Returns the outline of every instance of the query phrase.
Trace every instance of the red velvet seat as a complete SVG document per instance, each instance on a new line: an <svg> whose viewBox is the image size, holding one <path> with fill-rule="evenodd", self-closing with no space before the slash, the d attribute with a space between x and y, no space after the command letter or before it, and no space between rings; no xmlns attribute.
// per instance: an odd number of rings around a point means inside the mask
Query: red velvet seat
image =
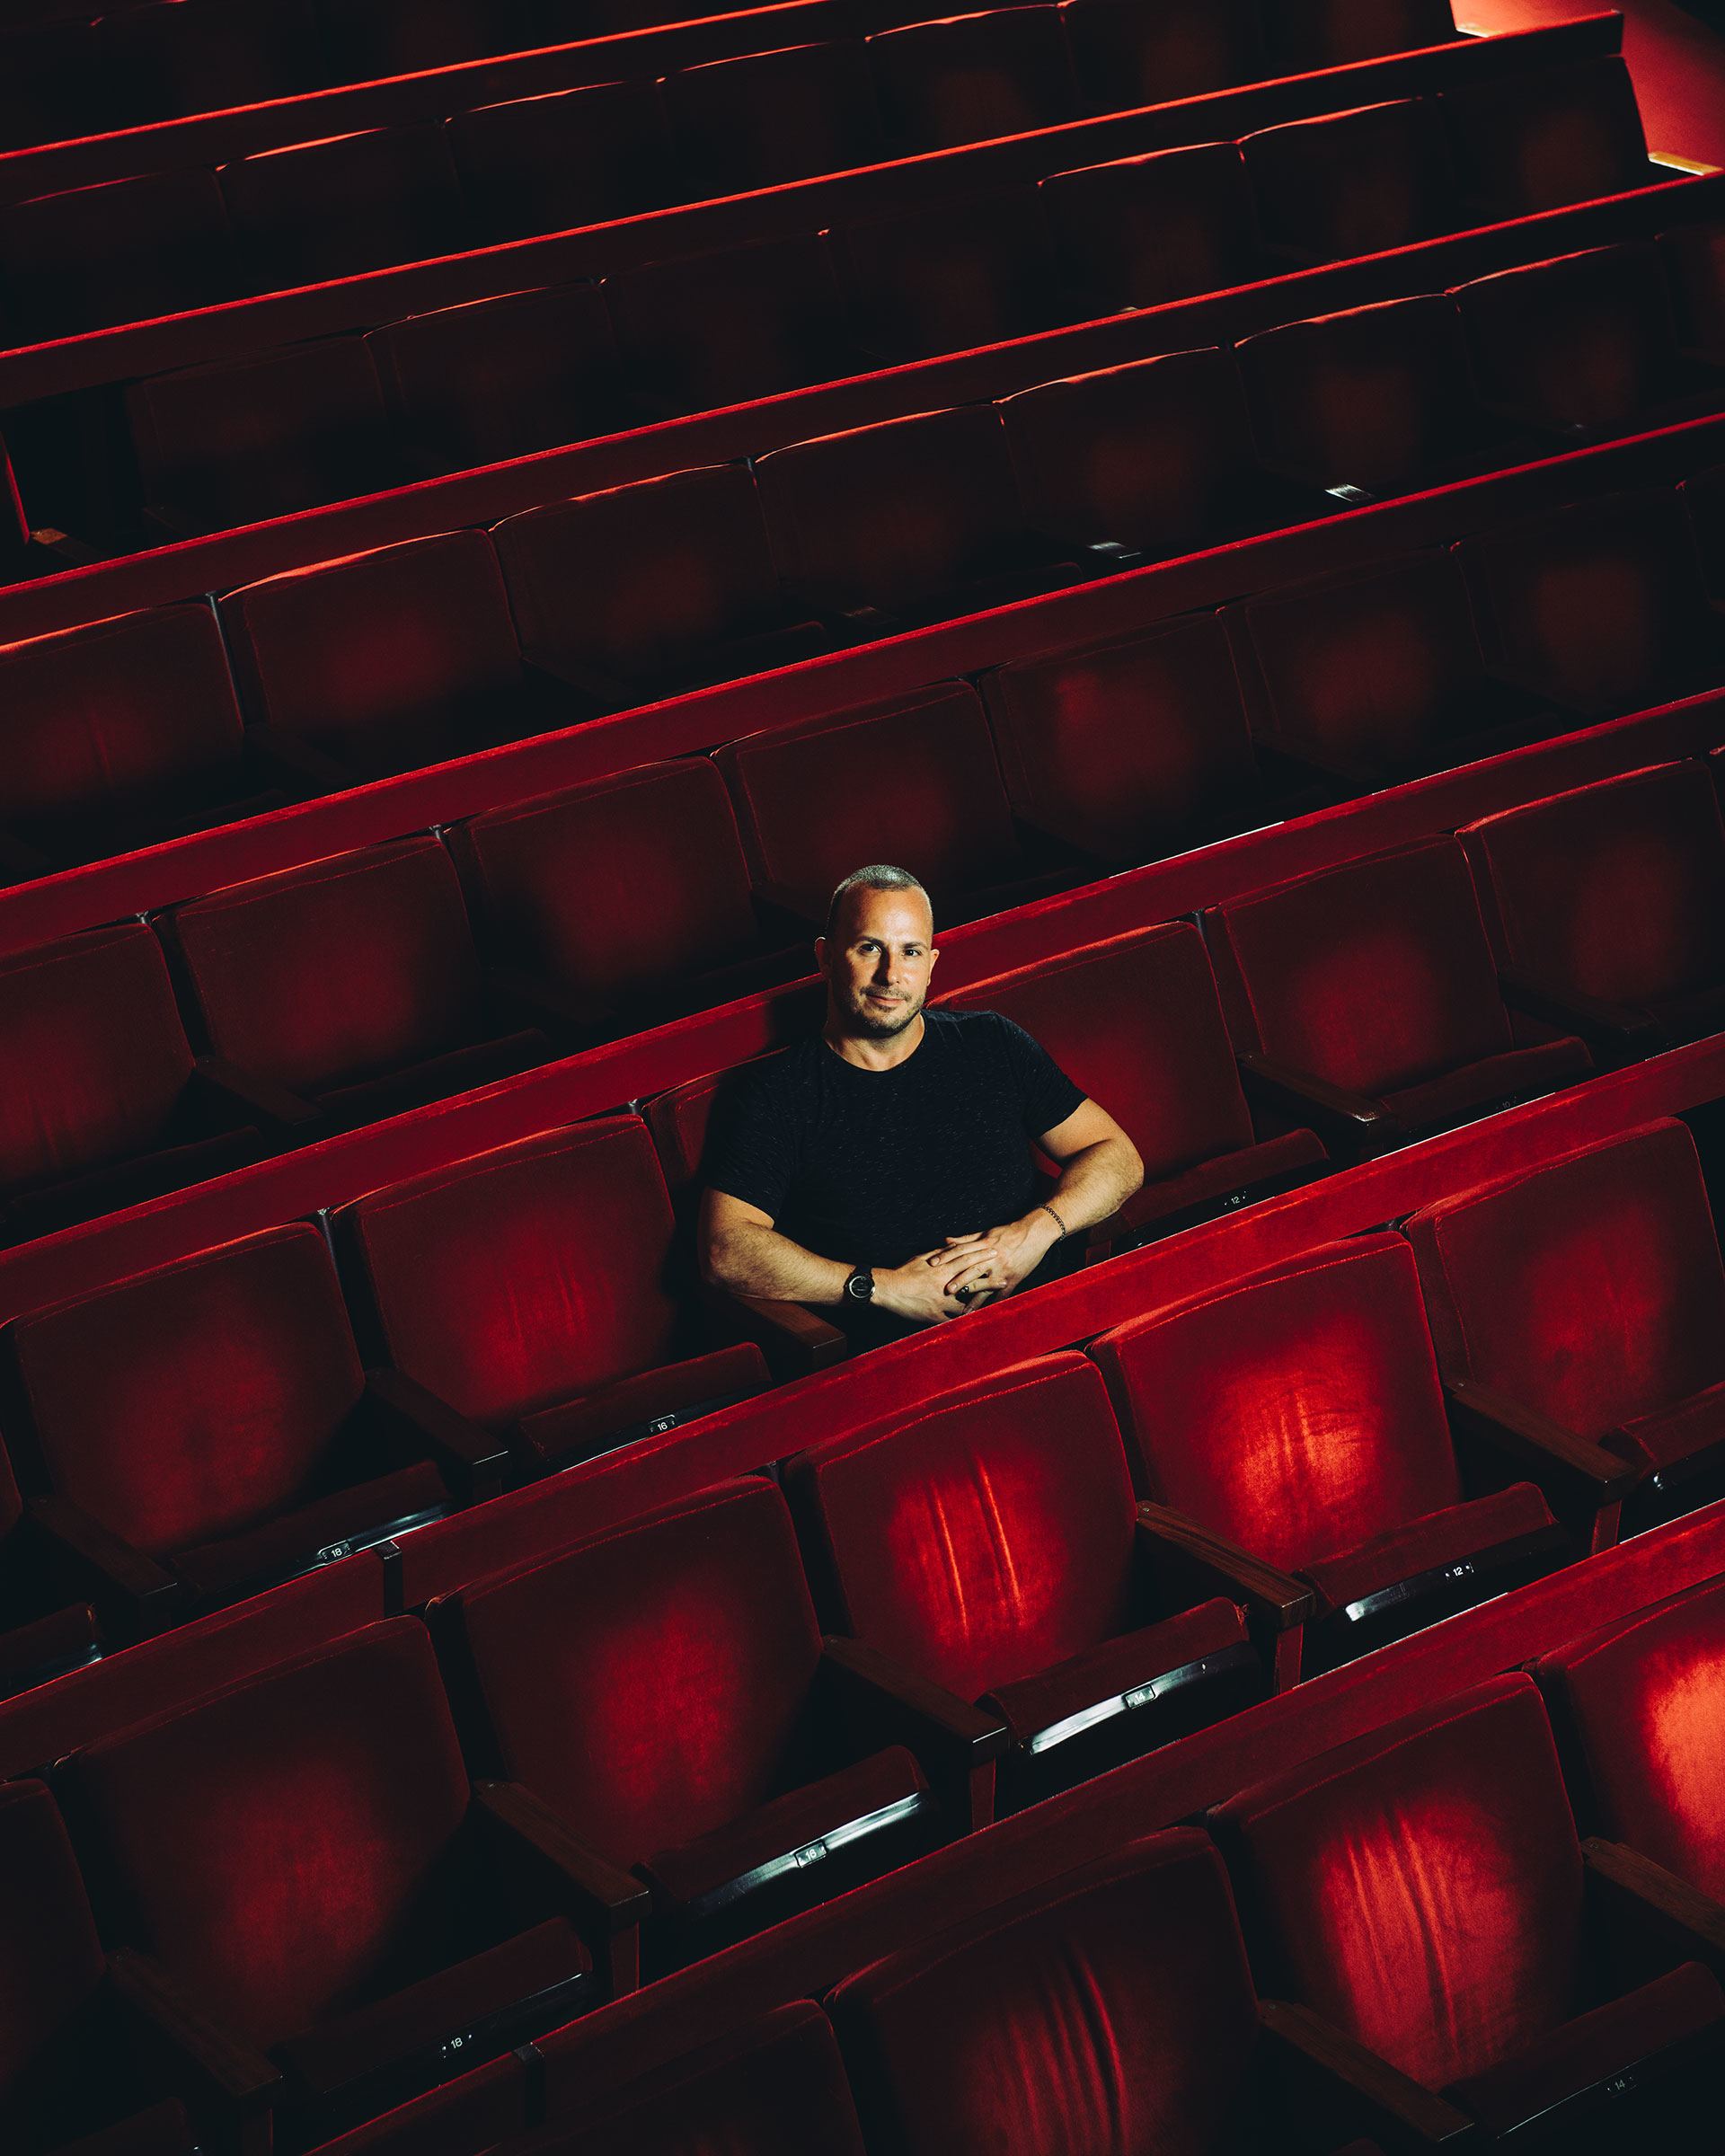
<svg viewBox="0 0 1725 2156"><path fill-rule="evenodd" d="M96 22L69 18L14 24L0 33L0 130L8 145L22 147L75 138L90 129L119 123L123 86L107 66Z"/></svg>
<svg viewBox="0 0 1725 2156"><path fill-rule="evenodd" d="M706 466L526 512L497 526L494 536L526 657L604 708L621 708L791 663L828 648L832 638L783 596L751 473L741 464Z"/></svg>
<svg viewBox="0 0 1725 2156"><path fill-rule="evenodd" d="M108 1936L157 1960L226 2041L228 2060L267 2095L278 2069L288 2131L307 2140L447 2077L452 2058L474 2062L571 2017L595 1993L592 1962L568 1913L579 1905L575 1884L531 1849L470 1786L427 1634L414 1620L376 1623L245 1683L85 1746L60 1773L61 1798Z"/></svg>
<svg viewBox="0 0 1725 2156"><path fill-rule="evenodd" d="M1267 475L1254 455L1244 397L1230 355L1212 348L1163 356L1048 383L1001 400L1000 407L1026 508L1041 526L1065 540L1098 549L1101 559L1130 567L1124 556L1162 560L1281 524L1314 518L1329 507L1314 490L1290 488Z"/></svg>
<svg viewBox="0 0 1725 2156"><path fill-rule="evenodd" d="M756 912L744 852L725 785L710 760L695 757L644 766L589 786L476 816L447 835L487 948L510 976L526 976L575 1026L611 1032L636 1029L680 1011L727 1001L808 968L807 949L783 950Z"/></svg>
<svg viewBox="0 0 1725 2156"><path fill-rule="evenodd" d="M1650 1982L1632 1955L1614 1948L1594 1869L1578 1842L1549 1726L1533 1683L1513 1674L1497 1679L1234 1797L1214 1816L1232 1870L1259 1988L1303 2005L1451 2107L1494 2137L1539 2121L1528 2142L1542 2148L1623 2145L1588 2113L1617 2100L1618 2132L1634 2141L1637 2109L1697 2049L1713 2068L1725 2008L1716 1978L1665 1940Z"/></svg>
<svg viewBox="0 0 1725 2156"><path fill-rule="evenodd" d="M1058 10L1052 5L1012 5L878 32L868 39L869 64L887 133L914 150L928 150L1032 132L1076 117L1076 94Z"/></svg>
<svg viewBox="0 0 1725 2156"><path fill-rule="evenodd" d="M539 14L529 0L318 0L320 20L335 80L367 82L464 61L493 53L510 53L544 42Z"/></svg>
<svg viewBox="0 0 1725 2156"><path fill-rule="evenodd" d="M1406 99L1271 127L1247 136L1239 146L1266 241L1300 261L1340 261L1412 244L1454 230L1459 215L1447 141L1437 107L1427 100Z"/></svg>
<svg viewBox="0 0 1725 2156"><path fill-rule="evenodd" d="M411 541L272 577L229 594L218 607L238 679L252 717L274 741L333 785L440 762L577 716L573 698L538 693L525 675L498 563L485 534L469 530Z"/></svg>
<svg viewBox="0 0 1725 2156"><path fill-rule="evenodd" d="M1008 341L1053 326L1070 312L1039 198L1025 187L909 208L841 226L831 240L860 341L868 348L874 362L916 358Z"/></svg>
<svg viewBox="0 0 1725 2156"><path fill-rule="evenodd" d="M208 113L318 89L331 78L314 0L262 0L237 13L219 0L181 0L177 5L119 8L99 20L94 43L98 79L112 96L105 117L108 127L128 126ZM75 136L91 131L86 123L69 130Z"/></svg>
<svg viewBox="0 0 1725 2156"><path fill-rule="evenodd" d="M1558 1004L1574 1028L1600 1049L1625 1054L1725 1029L1725 834L1717 791L1705 764L1694 760L1628 774L1483 819L1461 832L1500 967Z"/></svg>
<svg viewBox="0 0 1725 2156"><path fill-rule="evenodd" d="M280 775L243 729L220 632L208 605L187 603L125 614L84 628L12 644L0 653L0 701L5 708L7 750L0 775L0 871L16 880L73 862L125 852L202 826L236 821L284 802Z"/></svg>
<svg viewBox="0 0 1725 2156"><path fill-rule="evenodd" d="M1476 1398L1482 1412L1512 1422L1530 1415L1633 1464L1646 1483L1626 1510L1630 1525L1701 1501L1712 1493L1725 1445L1725 1269L1693 1140L1681 1124L1661 1122L1420 1209L1407 1221L1445 1376Z"/></svg>
<svg viewBox="0 0 1725 2156"><path fill-rule="evenodd" d="M1036 1037L1088 1096L1102 1104L1131 1137L1145 1162L1146 1182L1117 1215L1091 1232L1092 1249L1115 1249L1208 1218L1308 1180L1327 1164L1322 1146L1309 1130L1298 1129L1261 1142L1248 1110L1202 941L1195 927L1183 922L1137 932L1072 950L1063 957L993 976L940 1001L947 1006L1002 1011Z"/></svg>
<svg viewBox="0 0 1725 2156"><path fill-rule="evenodd" d="M1725 365L1725 219L1678 225L1659 234L1656 242L1669 283L1679 342L1685 351L1712 366Z"/></svg>
<svg viewBox="0 0 1725 2156"><path fill-rule="evenodd" d="M1466 576L1484 654L1494 673L1509 684L1591 718L1632 712L1717 685L1725 661L1725 642L1707 605L1693 535L1679 500L1664 489L1593 499L1561 510L1503 525L1459 543L1456 552Z"/></svg>
<svg viewBox="0 0 1725 2156"><path fill-rule="evenodd" d="M1146 154L1051 175L1039 182L1039 191L1066 275L1084 296L1086 314L1152 305L1251 282L1269 270L1240 149L1234 143L1216 143ZM1068 24L1087 0L1068 0ZM1143 22L1146 12L1133 4L1133 19Z"/></svg>
<svg viewBox="0 0 1725 2156"><path fill-rule="evenodd" d="M1248 1094L1313 1123L1334 1149L1375 1152L1578 1080L1592 1068L1588 1050L1574 1037L1510 1018L1501 994L1464 857L1454 838L1427 839L1225 903L1204 915L1206 934L1234 1045L1249 1074Z"/></svg>
<svg viewBox="0 0 1725 2156"><path fill-rule="evenodd" d="M1275 0L1265 10L1266 37L1276 72L1305 72L1336 67L1398 52L1411 52L1455 41L1458 35L1448 0Z"/></svg>
<svg viewBox="0 0 1725 2156"><path fill-rule="evenodd" d="M1013 1741L1001 1766L1005 1798L1022 1802L1215 1719L1262 1692L1262 1674L1240 1609L1226 1595L1189 1595L1162 1546L1138 1531L1128 1468L1101 1380L1079 1354L1028 1361L795 1455L783 1475L827 1627L1004 1721Z"/></svg>
<svg viewBox="0 0 1725 2156"><path fill-rule="evenodd" d="M464 201L442 127L424 124L354 133L255 153L221 168L220 181L239 259L253 288L267 293L456 252L469 240Z"/></svg>
<svg viewBox="0 0 1725 2156"><path fill-rule="evenodd" d="M93 1604L77 1598L90 1592L89 1571L69 1557L57 1539L42 1533L33 1512L27 1509L4 1453L0 1450L0 1698L7 1698L102 1658L108 1641ZM0 2116L4 2116L5 2074L0 2069Z"/></svg>
<svg viewBox="0 0 1725 2156"><path fill-rule="evenodd" d="M0 1093L0 1228L9 1240L29 1238L217 1175L261 1156L262 1140L199 1075L179 1016L161 950L145 925L128 922L91 931L0 959L0 1065L7 1074Z"/></svg>
<svg viewBox="0 0 1725 2156"><path fill-rule="evenodd" d="M716 759L730 786L756 895L811 925L824 921L831 891L854 864L895 853L913 866L932 894L939 923L972 918L1027 900L1073 878L1039 866L1015 828L984 712L973 689L960 683L933 689L891 705L845 712L748 737L719 751ZM893 786L882 793L877 774L890 770Z"/></svg>
<svg viewBox="0 0 1725 2156"><path fill-rule="evenodd" d="M125 390L125 410L146 516L176 535L224 530L387 488L402 475L375 367L361 340L344 336L150 377Z"/></svg>
<svg viewBox="0 0 1725 2156"><path fill-rule="evenodd" d="M297 1224L253 1235L15 1319L4 1332L8 1436L14 1454L53 1497L48 1524L74 1549L92 1548L92 1570L131 1629L153 1629L188 1596L223 1602L420 1525L451 1509L453 1486L464 1496L498 1486L497 1448L482 1442L464 1455L439 1447L387 1392L367 1384L328 1252L317 1228Z"/></svg>
<svg viewBox="0 0 1725 2156"><path fill-rule="evenodd" d="M482 971L454 863L435 836L422 835L360 850L234 887L173 910L162 930L211 1050L226 1064L288 1095L280 1109L298 1111L308 1129L369 1122L511 1075L546 1058L552 1051L531 1011L495 986Z"/></svg>
<svg viewBox="0 0 1725 2156"><path fill-rule="evenodd" d="M1614 55L1535 71L1517 71L1446 92L1440 97L1464 196L1490 218L1508 218L1650 186L1660 176L1650 165L1633 84L1624 60Z"/></svg>
<svg viewBox="0 0 1725 2156"><path fill-rule="evenodd" d="M377 1332L389 1364L465 1418L514 1437L531 1463L563 1465L683 1422L765 1384L765 1367L752 1344L703 1349L667 1281L673 1231L670 1206L645 1127L632 1117L613 1117L520 1142L370 1194L338 1213L340 1233L370 1296Z"/></svg>
<svg viewBox="0 0 1725 2156"><path fill-rule="evenodd" d="M1086 110L1102 112L1167 102L1262 79L1269 73L1260 6L1252 0L1168 0L1168 4L1146 10L1131 0L1062 0L1060 10L1082 101Z"/></svg>
<svg viewBox="0 0 1725 2156"><path fill-rule="evenodd" d="M852 341L826 236L817 234L767 240L713 252L664 261L612 276L605 287L631 389L656 410L674 414L712 410L863 371L867 361Z"/></svg>
<svg viewBox="0 0 1725 2156"><path fill-rule="evenodd" d="M30 344L102 326L190 310L230 296L234 276L224 201L213 174L201 167L157 172L34 198L0 208L0 309L8 344Z"/></svg>
<svg viewBox="0 0 1725 2156"><path fill-rule="evenodd" d="M662 94L691 199L768 187L786 181L883 162L886 148L863 44L857 39L833 38L686 67L666 77Z"/></svg>
<svg viewBox="0 0 1725 2156"><path fill-rule="evenodd" d="M462 1591L449 1613L472 1670L496 1762L606 1867L642 1879L652 1892L653 1951L661 1963L865 1878L927 1843L939 1816L918 1759L846 1706L842 1677L824 1651L783 1498L766 1480L726 1482L541 1564Z"/></svg>
<svg viewBox="0 0 1725 2156"><path fill-rule="evenodd" d="M1320 1247L1245 1280L1105 1332L1091 1348L1151 1496L1199 1528L1210 1543L1299 1578L1313 1593L1305 1651L1307 1666L1329 1666L1533 1578L1571 1553L1540 1488L1513 1477L1526 1469L1481 1447L1457 1454L1410 1252L1396 1236L1384 1232ZM1281 1652L1287 1676L1300 1665L1297 1638Z"/></svg>
<svg viewBox="0 0 1725 2156"><path fill-rule="evenodd" d="M481 300L407 318L372 333L367 339L405 456L416 473L431 475L493 463L620 429L625 417L618 358L605 296L595 285L573 284Z"/></svg>
<svg viewBox="0 0 1725 2156"><path fill-rule="evenodd" d="M457 114L446 123L451 154L477 228L497 240L573 228L658 207L672 198L675 164L656 81L638 79L589 85L491 104Z"/></svg>

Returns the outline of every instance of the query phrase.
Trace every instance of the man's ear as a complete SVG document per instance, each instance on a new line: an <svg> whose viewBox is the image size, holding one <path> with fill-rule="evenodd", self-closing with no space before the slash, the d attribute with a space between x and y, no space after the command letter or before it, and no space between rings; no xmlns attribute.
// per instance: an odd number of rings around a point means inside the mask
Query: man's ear
<svg viewBox="0 0 1725 2156"><path fill-rule="evenodd" d="M928 954L929 967L931 973L937 963L941 954L938 947L931 944Z"/></svg>
<svg viewBox="0 0 1725 2156"><path fill-rule="evenodd" d="M816 938L814 941L814 953L817 970L824 976L827 971L827 938L823 935Z"/></svg>

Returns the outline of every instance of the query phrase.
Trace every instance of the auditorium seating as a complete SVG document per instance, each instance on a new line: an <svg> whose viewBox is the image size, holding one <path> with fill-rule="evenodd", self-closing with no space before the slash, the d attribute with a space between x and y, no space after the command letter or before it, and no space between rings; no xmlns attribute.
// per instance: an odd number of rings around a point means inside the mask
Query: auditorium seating
<svg viewBox="0 0 1725 2156"><path fill-rule="evenodd" d="M1269 272L1240 147L1229 142L1150 153L1048 175L1037 189L1066 276L1096 311L1158 305L1250 281ZM1100 8L1142 21L1144 11L1106 0L1082 0L1086 21Z"/></svg>
<svg viewBox="0 0 1725 2156"><path fill-rule="evenodd" d="M791 45L736 58L712 61L676 72L665 79L663 99L691 196L726 195L885 161L887 151L864 46L859 40L836 39L829 42Z"/></svg>
<svg viewBox="0 0 1725 2156"><path fill-rule="evenodd" d="M857 340L877 362L911 359L999 343L1053 326L1070 313L1038 193L1025 186L845 224L831 239ZM836 352L824 372L828 378L845 364ZM848 371L862 371L862 365L853 359Z"/></svg>
<svg viewBox="0 0 1725 2156"><path fill-rule="evenodd" d="M1319 120L1297 120L1261 130L1245 138L1241 150L1265 242L1296 262L1331 261L1409 245L1453 229L1456 219L1455 186L1449 149L1438 107L1429 100L1407 99L1363 107Z"/></svg>
<svg viewBox="0 0 1725 2156"><path fill-rule="evenodd" d="M490 103L453 116L447 124L450 150L473 215L488 238L506 240L544 230L559 230L655 208L671 197L675 168L658 84L650 78L602 83Z"/></svg>
<svg viewBox="0 0 1725 2156"><path fill-rule="evenodd" d="M0 209L0 281L6 291L3 321L7 345L31 343L89 330L116 320L144 319L199 307L228 296L235 280L225 203L215 173L202 168L157 172L37 197Z"/></svg>
<svg viewBox="0 0 1725 2156"><path fill-rule="evenodd" d="M219 175L233 236L248 283L265 293L326 280L386 264L455 252L466 237L464 204L444 131L428 126L373 130L259 154L225 167Z"/></svg>
<svg viewBox="0 0 1725 2156"><path fill-rule="evenodd" d="M868 40L869 59L885 129L898 144L914 150L938 149L994 137L1029 133L1076 117L1076 96L1058 9L1049 4L1010 5L878 32Z"/></svg>
<svg viewBox="0 0 1725 2156"><path fill-rule="evenodd" d="M1464 200L1482 214L1502 217L1526 216L1561 201L1606 196L1646 183L1648 150L1631 74L1621 58L1611 57L1579 62L1514 84L1482 82L1441 93Z"/></svg>

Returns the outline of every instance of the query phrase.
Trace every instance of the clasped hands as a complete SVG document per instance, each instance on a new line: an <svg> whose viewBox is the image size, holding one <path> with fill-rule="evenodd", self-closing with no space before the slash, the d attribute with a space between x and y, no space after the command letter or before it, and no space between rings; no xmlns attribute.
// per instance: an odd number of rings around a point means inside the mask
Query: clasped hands
<svg viewBox="0 0 1725 2156"><path fill-rule="evenodd" d="M877 1271L874 1303L895 1315L921 1323L941 1323L1013 1294L1031 1275L1059 1235L1059 1228L1048 1214L1039 1209L1020 1220L985 1231L949 1236L940 1247L915 1257L899 1268Z"/></svg>

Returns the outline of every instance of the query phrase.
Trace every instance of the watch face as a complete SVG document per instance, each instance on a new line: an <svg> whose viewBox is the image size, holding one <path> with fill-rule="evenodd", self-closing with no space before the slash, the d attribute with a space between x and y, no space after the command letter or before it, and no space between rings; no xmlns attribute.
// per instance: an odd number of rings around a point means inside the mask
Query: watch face
<svg viewBox="0 0 1725 2156"><path fill-rule="evenodd" d="M871 1272L860 1268L852 1274L846 1283L846 1292L852 1298L860 1302L866 1302L871 1299L874 1283Z"/></svg>

